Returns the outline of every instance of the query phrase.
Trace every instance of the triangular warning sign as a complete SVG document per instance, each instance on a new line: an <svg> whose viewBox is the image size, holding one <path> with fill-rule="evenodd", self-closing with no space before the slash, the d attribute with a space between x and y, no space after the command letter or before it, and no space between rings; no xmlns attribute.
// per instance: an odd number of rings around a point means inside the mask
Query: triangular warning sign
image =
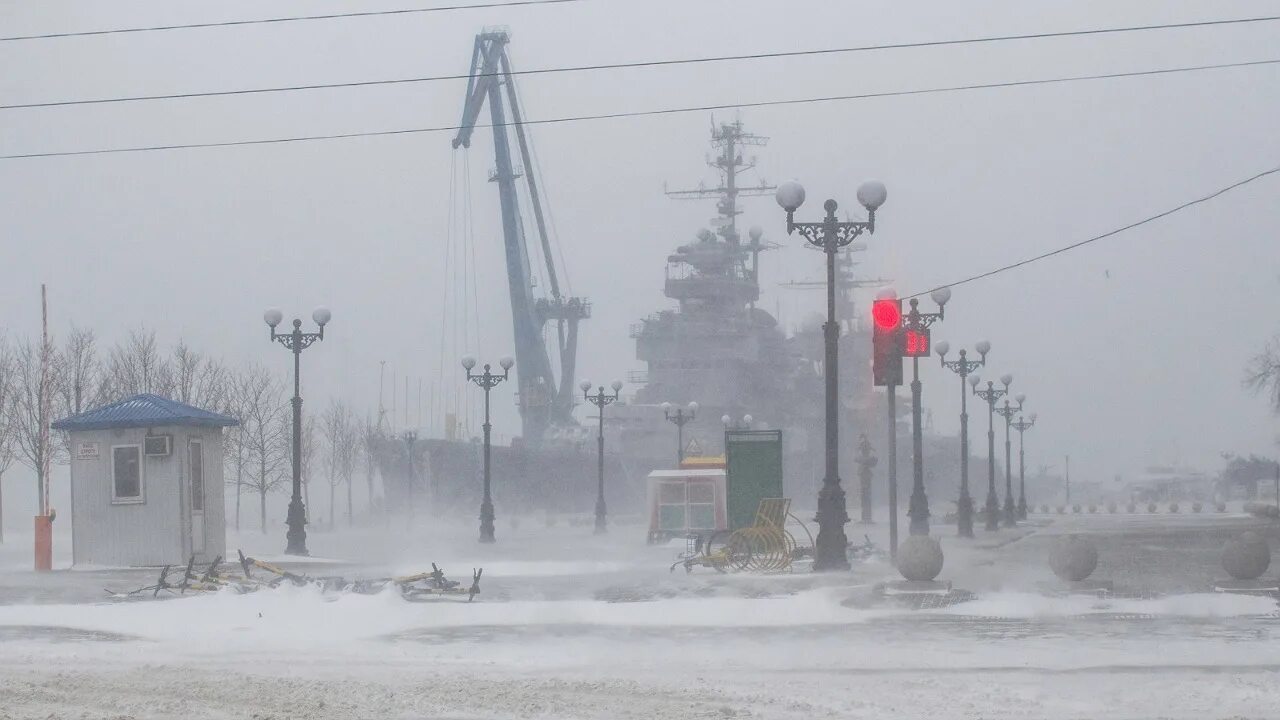
<svg viewBox="0 0 1280 720"><path fill-rule="evenodd" d="M703 452L703 448L697 439L691 439L685 449L685 454L692 456L701 456Z"/></svg>

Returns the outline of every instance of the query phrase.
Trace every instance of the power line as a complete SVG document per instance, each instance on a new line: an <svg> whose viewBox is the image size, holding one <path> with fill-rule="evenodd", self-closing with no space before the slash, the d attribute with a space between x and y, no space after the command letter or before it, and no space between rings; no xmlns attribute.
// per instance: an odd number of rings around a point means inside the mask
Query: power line
<svg viewBox="0 0 1280 720"><path fill-rule="evenodd" d="M494 124L474 125L475 128L509 127L516 125L545 125L587 121L655 116L735 109L795 105L993 89L1158 75L1279 64L1280 59L1262 60L1125 72L931 88L797 99L731 103L561 117ZM84 150L0 155L1 160L126 153L187 149L263 145L457 131L463 127L455 125L333 134L204 143L192 143Z"/></svg>
<svg viewBox="0 0 1280 720"><path fill-rule="evenodd" d="M0 37L0 42L108 35L114 34L210 28L292 22L425 13L477 9L571 3L584 0L507 0L499 2L376 11L369 11L257 19L129 28Z"/></svg>
<svg viewBox="0 0 1280 720"><path fill-rule="evenodd" d="M805 50L603 64L595 64L512 71L510 75L531 75L671 66L693 64L771 59L877 51L994 43L1021 40L1043 39L1254 23L1280 20L1280 16L1260 17L1150 25L972 38ZM208 91L0 105L0 110L27 109L82 105L197 98L394 85L469 79L470 73L406 78L297 85L217 91ZM501 73L481 73L474 77L496 76Z"/></svg>
<svg viewBox="0 0 1280 720"><path fill-rule="evenodd" d="M904 299L920 297L941 287L956 287L1034 263L1087 245L1119 234L1174 214L1183 210L1216 198L1233 190L1273 174L1280 173L1280 165L1231 184L1205 195L1183 203L1169 209L1099 235L1020 261L921 292L905 296Z"/></svg>

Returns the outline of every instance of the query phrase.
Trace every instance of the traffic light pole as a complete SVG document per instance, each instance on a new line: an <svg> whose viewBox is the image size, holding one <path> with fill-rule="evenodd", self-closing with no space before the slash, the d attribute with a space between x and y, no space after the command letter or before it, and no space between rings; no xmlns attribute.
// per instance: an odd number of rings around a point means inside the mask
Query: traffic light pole
<svg viewBox="0 0 1280 720"><path fill-rule="evenodd" d="M911 519L909 534L927 536L929 532L929 508L923 480L922 419L922 387L919 377L919 357L913 357L913 378L911 384L912 399L913 489L909 502L908 515Z"/></svg>
<svg viewBox="0 0 1280 720"><path fill-rule="evenodd" d="M927 341L929 328L935 321L943 320L946 301L950 299L951 289L944 287L935 290L931 295L939 307L938 313L921 313L918 308L918 299L912 298L909 303L910 309L904 318L903 331L926 339L925 346L912 348L909 342L907 350L912 353L913 375L911 384L912 400L912 440L913 482L908 511L910 519L909 534L928 536L930 511L924 483L922 425L922 385L919 378L919 353L922 349L927 355L928 349Z"/></svg>
<svg viewBox="0 0 1280 720"><path fill-rule="evenodd" d="M896 433L896 385L886 386L888 430L888 462L887 473L888 477L890 556L890 560L896 560L896 554L898 542L897 468Z"/></svg>

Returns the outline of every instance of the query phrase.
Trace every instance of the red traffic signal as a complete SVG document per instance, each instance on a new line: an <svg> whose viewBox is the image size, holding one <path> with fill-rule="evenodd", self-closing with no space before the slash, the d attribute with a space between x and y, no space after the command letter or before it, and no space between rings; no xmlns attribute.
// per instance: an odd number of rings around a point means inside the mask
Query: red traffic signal
<svg viewBox="0 0 1280 720"><path fill-rule="evenodd" d="M877 330L893 330L899 327L902 318L900 305L900 301L896 299L879 299L872 302L872 318Z"/></svg>
<svg viewBox="0 0 1280 720"><path fill-rule="evenodd" d="M902 384L903 371L902 366L903 351L902 342L902 317L900 299L879 299L872 302L873 327L872 332L873 352L872 359L873 382L875 386L896 386Z"/></svg>

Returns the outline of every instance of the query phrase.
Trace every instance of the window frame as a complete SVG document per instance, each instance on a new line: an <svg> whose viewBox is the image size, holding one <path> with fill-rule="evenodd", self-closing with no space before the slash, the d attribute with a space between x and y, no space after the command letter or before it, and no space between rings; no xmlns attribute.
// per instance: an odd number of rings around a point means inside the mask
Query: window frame
<svg viewBox="0 0 1280 720"><path fill-rule="evenodd" d="M145 504L146 499L145 482L145 466L143 448L142 443L111 444L111 505L132 505ZM116 468L116 455L117 449L131 448L136 452L138 472L138 496L121 496L117 495Z"/></svg>

